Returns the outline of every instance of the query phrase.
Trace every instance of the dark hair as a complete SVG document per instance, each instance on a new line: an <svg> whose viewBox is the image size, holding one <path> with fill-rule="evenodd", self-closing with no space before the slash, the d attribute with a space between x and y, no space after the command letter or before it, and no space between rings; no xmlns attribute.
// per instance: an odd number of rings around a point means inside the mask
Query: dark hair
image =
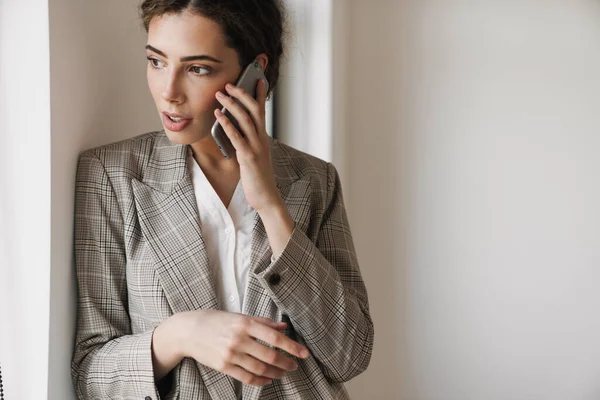
<svg viewBox="0 0 600 400"><path fill-rule="evenodd" d="M144 0L140 6L140 14L145 30L148 31L150 21L155 17L170 13L179 13L188 10L212 20L220 25L224 33L227 45L237 52L242 69L261 53L265 53L269 59L265 74L270 86L269 95L276 85L279 77L280 60L283 54L284 28L284 10L280 0Z"/></svg>

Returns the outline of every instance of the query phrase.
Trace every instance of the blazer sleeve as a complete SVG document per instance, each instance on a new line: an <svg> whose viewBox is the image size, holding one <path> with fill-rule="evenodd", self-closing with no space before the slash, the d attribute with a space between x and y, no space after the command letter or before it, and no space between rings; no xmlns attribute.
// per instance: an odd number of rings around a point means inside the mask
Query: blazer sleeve
<svg viewBox="0 0 600 400"><path fill-rule="evenodd" d="M316 358L325 376L331 381L346 382L364 371L370 362L374 339L374 327L370 316L367 292L360 272L343 199L341 184L338 173L333 164L327 162L328 182L327 202L319 232L315 243L296 225L282 253L263 271L257 274L261 284L269 293L276 305L287 314L295 329L303 338L312 355ZM279 275L278 279L271 279L275 275Z"/></svg>
<svg viewBox="0 0 600 400"><path fill-rule="evenodd" d="M126 262L124 239L124 223L113 187L99 158L89 151L81 154L77 170L75 196L75 258L78 293L76 337L71 367L72 379L78 399L106 399L110 398L133 399L160 399L155 382L152 362L151 343L154 329L132 335L127 305Z"/></svg>

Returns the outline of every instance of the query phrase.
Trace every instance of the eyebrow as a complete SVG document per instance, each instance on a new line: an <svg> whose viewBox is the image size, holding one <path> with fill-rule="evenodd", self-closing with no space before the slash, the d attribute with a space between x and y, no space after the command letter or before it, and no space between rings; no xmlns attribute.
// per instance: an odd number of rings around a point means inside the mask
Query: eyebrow
<svg viewBox="0 0 600 400"><path fill-rule="evenodd" d="M212 61L218 63L222 63L222 61L208 55L196 55L192 56L188 56L180 58L180 62L185 62L199 60L205 60ZM165 53L161 51L150 45L146 45L145 48L154 52L166 58L168 58Z"/></svg>

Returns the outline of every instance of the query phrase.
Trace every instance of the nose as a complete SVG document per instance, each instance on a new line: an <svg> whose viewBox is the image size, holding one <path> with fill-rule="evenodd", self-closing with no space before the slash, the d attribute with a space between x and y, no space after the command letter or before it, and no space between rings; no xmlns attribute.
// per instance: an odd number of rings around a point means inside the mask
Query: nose
<svg viewBox="0 0 600 400"><path fill-rule="evenodd" d="M166 101L170 103L182 103L185 99L184 93L181 87L176 71L172 72L174 73L169 74L168 79L165 85L161 94L162 98Z"/></svg>

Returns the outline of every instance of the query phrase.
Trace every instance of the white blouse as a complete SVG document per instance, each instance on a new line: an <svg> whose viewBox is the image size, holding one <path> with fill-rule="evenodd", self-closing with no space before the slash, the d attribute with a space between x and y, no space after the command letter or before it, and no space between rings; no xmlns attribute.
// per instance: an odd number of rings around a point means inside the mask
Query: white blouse
<svg viewBox="0 0 600 400"><path fill-rule="evenodd" d="M243 303L250 263L251 235L256 211L247 202L240 179L227 209L193 157L191 150L188 155L188 168L194 189L201 223L201 229L208 256L209 264L212 269L213 276L217 277L216 284L219 309L231 312L242 313Z"/></svg>

